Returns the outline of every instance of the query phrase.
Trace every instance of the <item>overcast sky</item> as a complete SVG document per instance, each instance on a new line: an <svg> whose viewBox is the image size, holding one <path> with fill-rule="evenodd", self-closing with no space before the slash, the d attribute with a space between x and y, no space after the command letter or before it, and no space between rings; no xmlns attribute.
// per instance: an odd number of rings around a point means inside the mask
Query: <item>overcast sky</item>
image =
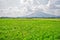
<svg viewBox="0 0 60 40"><path fill-rule="evenodd" d="M40 12L45 12L43 13L50 14L60 16L60 0L0 0L0 17L17 17L21 16L19 17L29 15L36 12L40 10Z"/></svg>

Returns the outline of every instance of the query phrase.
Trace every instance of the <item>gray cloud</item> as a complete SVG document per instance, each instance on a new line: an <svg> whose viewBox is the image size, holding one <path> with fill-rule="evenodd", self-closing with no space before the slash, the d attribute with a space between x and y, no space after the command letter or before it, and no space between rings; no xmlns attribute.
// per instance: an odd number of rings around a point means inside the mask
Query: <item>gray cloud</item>
<svg viewBox="0 0 60 40"><path fill-rule="evenodd" d="M6 17L4 16L11 17L15 17L19 16L17 17L21 16L19 17L29 15L33 13L35 13L35 12L40 10L42 12L46 12L44 13L55 15L59 15L60 17L60 8L59 10L60 6L59 3L60 5L59 0L48 0L50 1L46 0L0 0L0 18L1 16L4 17L2 16Z"/></svg>

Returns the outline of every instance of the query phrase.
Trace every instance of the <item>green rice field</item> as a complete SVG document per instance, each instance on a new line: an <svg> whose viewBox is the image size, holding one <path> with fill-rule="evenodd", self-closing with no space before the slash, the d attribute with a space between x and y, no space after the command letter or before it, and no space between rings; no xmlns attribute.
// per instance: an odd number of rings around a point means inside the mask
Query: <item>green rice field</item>
<svg viewBox="0 0 60 40"><path fill-rule="evenodd" d="M3 17L2 20L0 17L0 40L60 40L60 19L43 19L37 18L27 19L23 18L25 19L18 18L14 18L16 19L10 18L11 19L7 18L4 19Z"/></svg>

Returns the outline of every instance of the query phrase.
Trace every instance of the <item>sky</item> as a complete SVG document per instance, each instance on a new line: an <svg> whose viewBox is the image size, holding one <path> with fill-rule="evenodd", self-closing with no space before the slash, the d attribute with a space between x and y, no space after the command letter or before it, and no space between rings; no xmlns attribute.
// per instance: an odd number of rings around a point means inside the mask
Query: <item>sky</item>
<svg viewBox="0 0 60 40"><path fill-rule="evenodd" d="M38 11L48 14L59 16L60 16L60 0L0 0L0 17L21 17L26 16L32 14L33 14Z"/></svg>

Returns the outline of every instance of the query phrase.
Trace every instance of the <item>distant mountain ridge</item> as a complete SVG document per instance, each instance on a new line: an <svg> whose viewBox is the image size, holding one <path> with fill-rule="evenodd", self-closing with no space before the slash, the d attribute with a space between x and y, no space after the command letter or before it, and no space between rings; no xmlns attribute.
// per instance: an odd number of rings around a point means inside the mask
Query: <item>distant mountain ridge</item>
<svg viewBox="0 0 60 40"><path fill-rule="evenodd" d="M23 17L60 17L60 16L58 16L54 15L41 12L35 12L37 13L33 13L29 15Z"/></svg>

